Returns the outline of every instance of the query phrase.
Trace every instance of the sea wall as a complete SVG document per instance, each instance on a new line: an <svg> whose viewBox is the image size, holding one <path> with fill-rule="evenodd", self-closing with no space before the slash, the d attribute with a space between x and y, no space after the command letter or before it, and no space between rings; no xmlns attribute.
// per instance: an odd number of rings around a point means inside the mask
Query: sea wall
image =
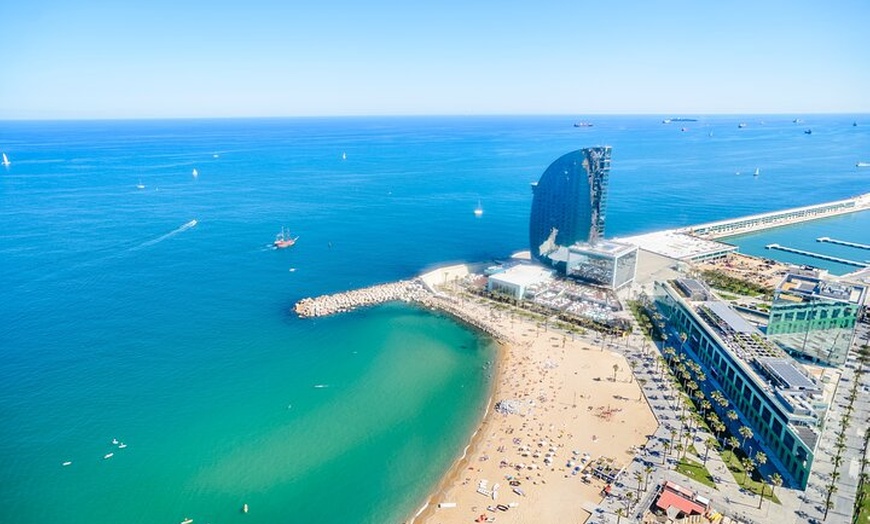
<svg viewBox="0 0 870 524"><path fill-rule="evenodd" d="M488 334L501 342L511 343L515 342L504 327L507 313L499 313L487 305L463 298L432 291L418 278L411 280L403 280L334 294L302 299L294 305L294 312L302 318L320 317L354 310L358 308L371 306L388 302L401 301L414 303L420 306L444 312Z"/></svg>

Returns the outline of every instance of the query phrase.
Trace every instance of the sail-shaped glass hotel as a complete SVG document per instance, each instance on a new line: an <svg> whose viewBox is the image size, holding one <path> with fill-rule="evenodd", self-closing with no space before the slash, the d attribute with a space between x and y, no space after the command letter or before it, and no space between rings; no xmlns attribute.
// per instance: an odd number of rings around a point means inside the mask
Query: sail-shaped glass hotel
<svg viewBox="0 0 870 524"><path fill-rule="evenodd" d="M533 185L533 200L530 221L530 249L532 257L543 264L556 268L563 274L583 281L616 289L630 283L635 276L637 247L604 240L606 197L610 169L611 149L608 145L577 150L564 155L555 161L545 170L538 183Z"/></svg>

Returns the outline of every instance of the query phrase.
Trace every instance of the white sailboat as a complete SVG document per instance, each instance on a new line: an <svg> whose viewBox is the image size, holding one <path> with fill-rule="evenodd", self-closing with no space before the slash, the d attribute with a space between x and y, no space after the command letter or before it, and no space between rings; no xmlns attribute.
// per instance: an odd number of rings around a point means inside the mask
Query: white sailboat
<svg viewBox="0 0 870 524"><path fill-rule="evenodd" d="M753 174L753 176L757 177L758 176L760 175L760 169L758 168L756 168Z"/></svg>
<svg viewBox="0 0 870 524"><path fill-rule="evenodd" d="M140 179L137 184L136 187L137 189L141 189L139 190L145 189L146 186L141 182L141 179Z"/></svg>
<svg viewBox="0 0 870 524"><path fill-rule="evenodd" d="M2 165L5 167L9 167L11 164L6 154L4 153L2 153Z"/></svg>
<svg viewBox="0 0 870 524"><path fill-rule="evenodd" d="M480 201L478 201L478 204L474 211L474 215L477 217L478 217L482 216L483 212Z"/></svg>
<svg viewBox="0 0 870 524"><path fill-rule="evenodd" d="M197 178L198 176L198 172L196 168L195 167L192 171L192 174L193 178Z"/></svg>

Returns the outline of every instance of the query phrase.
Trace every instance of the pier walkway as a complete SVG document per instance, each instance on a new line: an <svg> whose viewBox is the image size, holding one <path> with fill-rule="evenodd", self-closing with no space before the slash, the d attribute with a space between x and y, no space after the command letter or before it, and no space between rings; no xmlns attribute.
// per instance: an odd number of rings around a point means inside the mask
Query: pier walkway
<svg viewBox="0 0 870 524"><path fill-rule="evenodd" d="M818 242L829 243L860 249L870 250L870 245L866 244L859 243L846 241L835 239L828 237L821 237L816 239Z"/></svg>
<svg viewBox="0 0 870 524"><path fill-rule="evenodd" d="M780 245L775 243L764 246L767 249L774 249L810 257L863 268L870 267L870 264L862 262L827 255Z"/></svg>
<svg viewBox="0 0 870 524"><path fill-rule="evenodd" d="M823 218L870 209L870 192L848 199L824 203L741 217L691 226L676 231L698 237L712 239L727 237Z"/></svg>

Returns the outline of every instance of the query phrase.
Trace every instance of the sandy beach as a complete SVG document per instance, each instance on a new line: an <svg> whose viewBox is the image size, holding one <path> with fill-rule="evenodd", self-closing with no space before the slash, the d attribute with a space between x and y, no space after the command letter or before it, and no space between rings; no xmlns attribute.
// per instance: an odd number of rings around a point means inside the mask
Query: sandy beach
<svg viewBox="0 0 870 524"><path fill-rule="evenodd" d="M614 473L631 462L635 448L643 445L658 425L623 356L560 331L554 331L522 316L494 308L490 301L464 293L460 297L446 287L436 292L415 279L299 301L294 310L302 316L321 316L392 300L406 300L450 314L493 336L500 343L489 408L466 449L408 522L416 524L444 524L478 522L585 522L591 513L586 509L600 503L607 482L592 473L596 466ZM430 273L437 276L446 271L456 271L458 279L468 274L463 265Z"/></svg>
<svg viewBox="0 0 870 524"><path fill-rule="evenodd" d="M519 317L501 314L495 321L506 343L501 344L498 367L489 411L474 435L464 458L456 462L432 493L424 510L409 522L431 524L482 522L584 522L590 514L583 507L600 502L605 482L590 475L593 463L600 459L609 461L617 470L631 461L633 447L645 444L647 434L654 432L656 423L623 357L562 333L547 330ZM485 306L466 302L464 309L467 315L491 314Z"/></svg>

